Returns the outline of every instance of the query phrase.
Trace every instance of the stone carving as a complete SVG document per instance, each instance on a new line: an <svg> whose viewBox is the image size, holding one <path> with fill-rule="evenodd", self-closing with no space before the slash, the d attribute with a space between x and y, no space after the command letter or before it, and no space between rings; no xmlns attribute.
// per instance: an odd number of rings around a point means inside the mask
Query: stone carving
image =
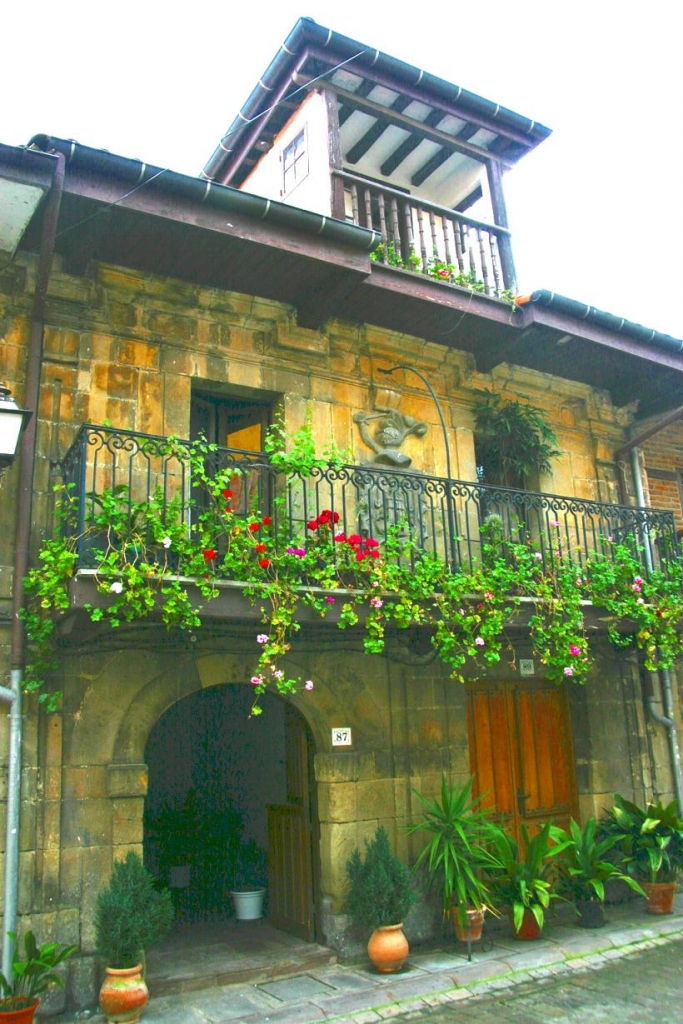
<svg viewBox="0 0 683 1024"><path fill-rule="evenodd" d="M355 414L353 418L358 425L363 441L375 453L371 460L372 463L388 465L406 470L411 464L411 457L398 449L409 435L424 437L428 426L423 422L395 411L382 411L367 414L360 412ZM372 422L374 430L370 427Z"/></svg>

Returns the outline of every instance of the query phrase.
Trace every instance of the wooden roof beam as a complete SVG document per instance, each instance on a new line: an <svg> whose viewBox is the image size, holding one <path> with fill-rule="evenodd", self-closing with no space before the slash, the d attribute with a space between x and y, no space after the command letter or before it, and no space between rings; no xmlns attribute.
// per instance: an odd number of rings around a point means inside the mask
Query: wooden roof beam
<svg viewBox="0 0 683 1024"><path fill-rule="evenodd" d="M348 163L354 164L358 162L380 138L383 133L390 127L390 123L386 119L378 118L375 123L349 150L345 158ZM391 109L401 112L408 106L411 101L403 96L398 96L391 106Z"/></svg>
<svg viewBox="0 0 683 1024"><path fill-rule="evenodd" d="M420 144L423 140L421 136L415 134L411 134L404 140L381 166L381 173L385 176L390 176L396 169ZM432 110L424 122L430 127L435 128L443 118L442 112Z"/></svg>

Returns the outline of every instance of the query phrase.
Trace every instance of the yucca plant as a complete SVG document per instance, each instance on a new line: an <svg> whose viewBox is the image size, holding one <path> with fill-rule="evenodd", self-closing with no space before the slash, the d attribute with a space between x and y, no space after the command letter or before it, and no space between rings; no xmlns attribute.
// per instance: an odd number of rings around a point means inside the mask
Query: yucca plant
<svg viewBox="0 0 683 1024"><path fill-rule="evenodd" d="M521 928L525 910L530 910L542 930L545 912L552 901L561 897L553 888L551 873L554 859L568 846L569 840L562 835L564 831L547 822L541 830L531 838L525 825L521 826L522 844L501 828L493 827L491 833L491 846L493 854L498 863L487 871L491 887L496 899L511 908L515 933Z"/></svg>
<svg viewBox="0 0 683 1024"><path fill-rule="evenodd" d="M413 792L425 809L421 821L407 827L409 834L426 833L426 843L416 858L415 869L424 864L429 875L429 884L440 888L443 913L446 917L454 904L458 909L458 916L464 928L468 906L480 911L485 904L490 910L490 892L482 876L483 869L495 867L497 863L487 845L491 832L491 823L480 807L481 797L472 798L472 778L462 785L450 785L447 778L442 776L441 796L430 799L413 789Z"/></svg>

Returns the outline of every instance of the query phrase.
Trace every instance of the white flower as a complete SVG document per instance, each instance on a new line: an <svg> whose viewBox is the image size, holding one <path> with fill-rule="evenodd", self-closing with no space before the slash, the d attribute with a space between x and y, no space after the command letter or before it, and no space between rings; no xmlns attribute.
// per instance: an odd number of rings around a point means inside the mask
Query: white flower
<svg viewBox="0 0 683 1024"><path fill-rule="evenodd" d="M121 594L123 590L123 584L119 581L114 581L110 586L109 591L115 594Z"/></svg>
<svg viewBox="0 0 683 1024"><path fill-rule="evenodd" d="M305 684L305 690L310 691L314 689L314 685L313 681L309 679L310 680L306 680Z"/></svg>
<svg viewBox="0 0 683 1024"><path fill-rule="evenodd" d="M163 538L162 542L161 542L163 547L167 549L171 547L172 542L170 537L167 536Z"/></svg>

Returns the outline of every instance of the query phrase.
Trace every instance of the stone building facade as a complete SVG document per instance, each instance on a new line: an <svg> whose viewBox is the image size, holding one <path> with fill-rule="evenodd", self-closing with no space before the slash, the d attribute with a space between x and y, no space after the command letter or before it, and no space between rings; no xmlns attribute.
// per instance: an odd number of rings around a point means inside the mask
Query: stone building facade
<svg viewBox="0 0 683 1024"><path fill-rule="evenodd" d="M59 711L47 715L30 696L26 700L23 746L19 911L21 926L80 945L68 997L82 1006L96 993L92 908L114 858L151 847L145 804L158 808L187 794L187 787L233 772L254 837L267 843L266 806L306 805L305 909L295 908L283 926L330 945L344 943L344 868L350 853L383 824L406 860L415 852L403 828L419 811L413 791L435 794L443 773L459 781L476 772L482 792L496 785L518 795L538 771L534 803L537 814L586 817L600 812L616 790L640 801L654 795L672 799L674 784L664 731L648 718L641 697L641 670L634 653L613 650L598 619L595 624L596 667L586 687L556 686L545 681L523 625L511 634L508 655L486 675L457 683L421 643L392 638L383 657L367 656L354 636L304 624L289 657L298 675L315 678L315 690L266 701L262 719L249 721L241 698L252 672L254 623L227 618L195 641L156 628L105 637L65 630L55 682L65 693ZM259 213L237 205L230 216L204 208L194 181L176 174L166 193L153 191L57 242L45 306L31 551L54 530L52 487L79 428L88 422L146 435L191 437L193 411L202 401L281 414L289 431L311 416L316 436L351 452L354 465L369 464L373 454L358 427L358 415L393 409L427 427L406 437L402 448L419 474L446 476L444 444L435 403L413 377L380 377L377 367L407 363L430 379L445 416L454 479L477 481L473 409L484 391L526 401L543 412L557 435L560 453L538 490L591 502L619 502L617 452L627 441L638 412L629 394L607 391L597 370L594 382L564 371L555 375L521 351L519 333L540 343L569 334L588 349L599 344L591 326L565 312L513 311L503 300L428 279L406 281L406 272L372 263L362 227L353 235L322 240L303 215L290 226L284 211L264 235ZM36 227L30 224L13 260L0 267L0 315L5 383L22 399L39 257ZM98 150L71 154L68 145L53 139L46 149L62 154L66 165L63 225L77 225L137 168ZM13 468L4 479L0 541L0 657L8 664L16 473ZM673 480L678 426L646 445L650 500L681 515ZM220 746L238 751L229 770L208 733L200 733L201 695L217 702L212 713L238 722ZM346 299L351 280L377 292L377 322L354 314L369 303ZM323 294L319 326L301 325L297 308L312 292ZM207 748L211 754L182 781L175 751ZM0 170L19 177L17 160L40 163L49 157L2 148ZM407 330L438 305L451 333ZM647 401L683 366L653 368ZM405 287L405 311L382 312L383 294ZM647 345L621 356L614 342L609 359L654 359ZM352 738L348 746L334 742L339 729ZM292 797L292 774L302 787ZM475 730L489 721L487 737Z"/></svg>

